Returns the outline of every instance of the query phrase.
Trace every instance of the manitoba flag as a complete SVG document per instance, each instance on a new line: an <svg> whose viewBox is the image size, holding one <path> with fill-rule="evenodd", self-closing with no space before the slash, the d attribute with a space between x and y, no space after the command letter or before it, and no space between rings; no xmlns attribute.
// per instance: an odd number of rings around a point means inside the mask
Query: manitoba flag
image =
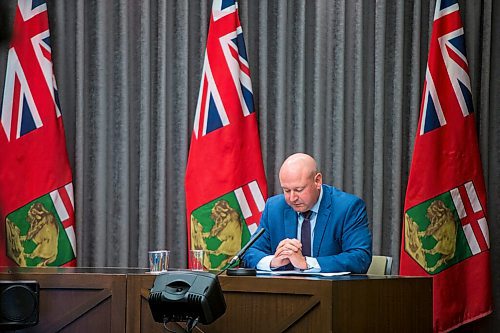
<svg viewBox="0 0 500 333"><path fill-rule="evenodd" d="M5 81L0 112L0 266L76 266L76 246L72 176L67 155L65 137L52 63L51 45L46 2L42 1L19 0L15 14L13 34L8 55Z"/></svg>
<svg viewBox="0 0 500 333"><path fill-rule="evenodd" d="M190 249L205 249L204 266L209 269L221 269L227 262L249 239L251 235L257 228L267 195L267 185L263 166L257 122L257 116L254 109L249 67L236 1L214 0L211 15L201 82L190 147L185 180L188 239Z"/></svg>
<svg viewBox="0 0 500 333"><path fill-rule="evenodd" d="M445 332L492 313L492 303L489 260L490 248L486 207L486 193L478 145L465 45L464 33L457 0L442 1L438 0L436 6L420 114L405 202L400 267L400 275L432 276L433 282L433 297L434 331Z"/></svg>

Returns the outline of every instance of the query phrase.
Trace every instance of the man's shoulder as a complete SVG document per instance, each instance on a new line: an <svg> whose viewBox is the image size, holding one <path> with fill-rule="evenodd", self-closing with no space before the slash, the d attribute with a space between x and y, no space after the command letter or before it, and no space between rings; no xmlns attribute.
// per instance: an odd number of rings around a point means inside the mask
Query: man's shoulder
<svg viewBox="0 0 500 333"><path fill-rule="evenodd" d="M354 194L349 193L341 190L333 186L323 184L323 189L325 190L325 194L331 196L332 200L339 200L346 203L360 202L364 203L364 202L361 198Z"/></svg>
<svg viewBox="0 0 500 333"><path fill-rule="evenodd" d="M287 205L283 194L278 194L268 198L267 202L268 206L279 207L285 205Z"/></svg>
<svg viewBox="0 0 500 333"><path fill-rule="evenodd" d="M264 215L269 219L274 220L283 216L283 212L291 208L286 202L283 194L278 194L268 198L266 202Z"/></svg>

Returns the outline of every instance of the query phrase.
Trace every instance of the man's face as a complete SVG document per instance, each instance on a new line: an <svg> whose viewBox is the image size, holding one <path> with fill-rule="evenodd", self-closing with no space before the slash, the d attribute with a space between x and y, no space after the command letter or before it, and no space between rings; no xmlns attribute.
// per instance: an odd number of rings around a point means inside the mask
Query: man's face
<svg viewBox="0 0 500 333"><path fill-rule="evenodd" d="M300 172L296 173L292 172L284 172L280 174L280 181L284 194L286 202L297 212L305 212L311 209L317 201L319 197L322 181L322 177L321 173L316 173L312 175L308 172Z"/></svg>

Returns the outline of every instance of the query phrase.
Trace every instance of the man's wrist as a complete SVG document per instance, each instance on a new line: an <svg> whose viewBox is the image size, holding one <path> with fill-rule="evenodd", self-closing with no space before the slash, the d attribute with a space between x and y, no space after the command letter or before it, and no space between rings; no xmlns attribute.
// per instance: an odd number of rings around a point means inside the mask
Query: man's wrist
<svg viewBox="0 0 500 333"><path fill-rule="evenodd" d="M304 257L304 264L301 268L300 266L300 270L304 271L307 270L311 269L312 268L308 263L306 257Z"/></svg>

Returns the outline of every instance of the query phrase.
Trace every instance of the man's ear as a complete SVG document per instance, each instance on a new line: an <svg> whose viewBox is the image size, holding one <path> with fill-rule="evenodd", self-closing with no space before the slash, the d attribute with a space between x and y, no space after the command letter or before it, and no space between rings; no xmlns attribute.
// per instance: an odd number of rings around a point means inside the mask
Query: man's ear
<svg viewBox="0 0 500 333"><path fill-rule="evenodd" d="M314 179L315 184L318 190L321 187L322 183L322 174L318 172L315 176Z"/></svg>

